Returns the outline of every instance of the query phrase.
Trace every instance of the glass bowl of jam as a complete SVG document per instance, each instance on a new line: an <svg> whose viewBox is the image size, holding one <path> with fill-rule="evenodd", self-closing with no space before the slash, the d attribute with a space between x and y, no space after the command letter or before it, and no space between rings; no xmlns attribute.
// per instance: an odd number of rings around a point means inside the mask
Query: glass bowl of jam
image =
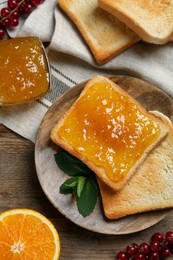
<svg viewBox="0 0 173 260"><path fill-rule="evenodd" d="M39 99L45 95L49 91L51 87L51 81L50 68L46 53L43 45L40 39L36 37L21 37L7 40L0 42L0 102L0 106L7 106L20 104L28 102L34 100Z"/></svg>

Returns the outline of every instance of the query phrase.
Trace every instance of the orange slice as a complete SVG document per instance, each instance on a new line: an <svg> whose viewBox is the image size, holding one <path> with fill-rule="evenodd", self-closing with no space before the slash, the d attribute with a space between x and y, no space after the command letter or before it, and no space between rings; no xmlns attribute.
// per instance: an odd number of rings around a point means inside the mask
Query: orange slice
<svg viewBox="0 0 173 260"><path fill-rule="evenodd" d="M3 260L32 260L55 260L59 259L60 251L60 245L59 236L57 231L51 222L44 216L37 212L33 210L27 209L13 209L4 212L0 214L0 259Z"/></svg>

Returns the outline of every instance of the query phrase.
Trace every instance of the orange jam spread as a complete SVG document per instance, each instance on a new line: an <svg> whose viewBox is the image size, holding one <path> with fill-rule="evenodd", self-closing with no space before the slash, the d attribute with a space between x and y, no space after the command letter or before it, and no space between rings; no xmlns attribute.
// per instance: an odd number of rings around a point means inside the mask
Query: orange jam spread
<svg viewBox="0 0 173 260"><path fill-rule="evenodd" d="M12 39L0 42L0 100L0 104L4 105L21 103L30 100L35 99L41 96L46 93L49 89L49 71L48 66L43 49L41 41L35 37L26 37L20 38Z"/></svg>
<svg viewBox="0 0 173 260"><path fill-rule="evenodd" d="M90 86L82 97L78 99L72 111L66 118L64 123L59 130L59 136L88 159L97 165L105 168L108 179L114 182L122 181L130 169L143 154L146 148L156 140L160 132L157 122L143 114L138 108L138 105L131 102L128 96L118 93L108 82L99 82Z"/></svg>

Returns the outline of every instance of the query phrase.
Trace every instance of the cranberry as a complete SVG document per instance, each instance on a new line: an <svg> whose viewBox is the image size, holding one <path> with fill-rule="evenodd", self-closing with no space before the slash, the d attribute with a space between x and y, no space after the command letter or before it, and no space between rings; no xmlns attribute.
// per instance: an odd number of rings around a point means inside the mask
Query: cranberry
<svg viewBox="0 0 173 260"><path fill-rule="evenodd" d="M150 252L149 256L149 260L159 260L159 253L157 252Z"/></svg>
<svg viewBox="0 0 173 260"><path fill-rule="evenodd" d="M30 0L31 5L35 7L39 5L44 1L40 0Z"/></svg>
<svg viewBox="0 0 173 260"><path fill-rule="evenodd" d="M138 249L138 245L134 243L132 244L127 246L126 251L127 255L129 256L133 256L137 253Z"/></svg>
<svg viewBox="0 0 173 260"><path fill-rule="evenodd" d="M17 0L8 0L8 7L13 10L14 9L16 8L18 4Z"/></svg>
<svg viewBox="0 0 173 260"><path fill-rule="evenodd" d="M150 246L153 252L158 252L160 249L160 243L157 241L151 241L150 244Z"/></svg>
<svg viewBox="0 0 173 260"><path fill-rule="evenodd" d="M10 17L9 25L13 27L17 26L19 23L19 22L18 18L12 17Z"/></svg>
<svg viewBox="0 0 173 260"><path fill-rule="evenodd" d="M164 258L166 258L170 256L171 254L171 250L170 252L169 248L165 247L162 247L160 251L161 256Z"/></svg>
<svg viewBox="0 0 173 260"><path fill-rule="evenodd" d="M145 260L146 259L144 255L142 253L138 252L135 256L134 259L137 260Z"/></svg>
<svg viewBox="0 0 173 260"><path fill-rule="evenodd" d="M115 259L120 260L129 260L129 258L125 252L120 251L117 255L117 258Z"/></svg>
<svg viewBox="0 0 173 260"><path fill-rule="evenodd" d="M162 234L158 232L157 232L153 234L152 239L154 241L162 242L164 238Z"/></svg>
<svg viewBox="0 0 173 260"><path fill-rule="evenodd" d="M145 255L147 255L150 251L150 245L148 243L142 242L144 243L141 243L139 247L139 251Z"/></svg>
<svg viewBox="0 0 173 260"><path fill-rule="evenodd" d="M168 231L165 235L165 240L170 243L173 243L173 232L172 231Z"/></svg>
<svg viewBox="0 0 173 260"><path fill-rule="evenodd" d="M1 26L0 27L0 39L2 39L4 37L5 33L5 28Z"/></svg>
<svg viewBox="0 0 173 260"><path fill-rule="evenodd" d="M3 17L7 17L10 13L11 12L9 8L2 8L1 11L1 16Z"/></svg>

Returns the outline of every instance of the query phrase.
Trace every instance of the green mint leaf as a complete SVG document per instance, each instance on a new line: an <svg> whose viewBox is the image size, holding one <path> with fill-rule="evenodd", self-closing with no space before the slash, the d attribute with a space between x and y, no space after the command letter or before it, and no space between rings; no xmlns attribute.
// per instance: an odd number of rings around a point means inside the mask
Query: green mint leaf
<svg viewBox="0 0 173 260"><path fill-rule="evenodd" d="M56 163L61 170L70 176L72 176L71 178L67 180L61 185L59 190L61 194L72 194L76 196L78 210L80 214L84 217L86 217L91 214L94 209L95 205L97 201L99 191L97 181L95 176L93 173L85 164L75 157L63 150L61 150L54 155Z"/></svg>
<svg viewBox="0 0 173 260"><path fill-rule="evenodd" d="M92 171L82 162L78 159L67 152L62 150L60 151L59 151L54 155L55 159L56 162L58 166L62 171L70 176L86 176L92 174Z"/></svg>
<svg viewBox="0 0 173 260"><path fill-rule="evenodd" d="M94 209L95 206L97 201L99 191L97 181L96 183L96 179L94 175L92 175L86 179L85 184L80 195L80 197L77 197L77 205L79 213L84 217L86 217L91 214Z"/></svg>
<svg viewBox="0 0 173 260"><path fill-rule="evenodd" d="M82 176L81 175L78 179L77 190L77 196L80 197L82 190L83 190L86 179L86 177Z"/></svg>
<svg viewBox="0 0 173 260"><path fill-rule="evenodd" d="M78 184L78 178L80 177L73 177L68 179L60 186L59 190L61 194L73 194Z"/></svg>

